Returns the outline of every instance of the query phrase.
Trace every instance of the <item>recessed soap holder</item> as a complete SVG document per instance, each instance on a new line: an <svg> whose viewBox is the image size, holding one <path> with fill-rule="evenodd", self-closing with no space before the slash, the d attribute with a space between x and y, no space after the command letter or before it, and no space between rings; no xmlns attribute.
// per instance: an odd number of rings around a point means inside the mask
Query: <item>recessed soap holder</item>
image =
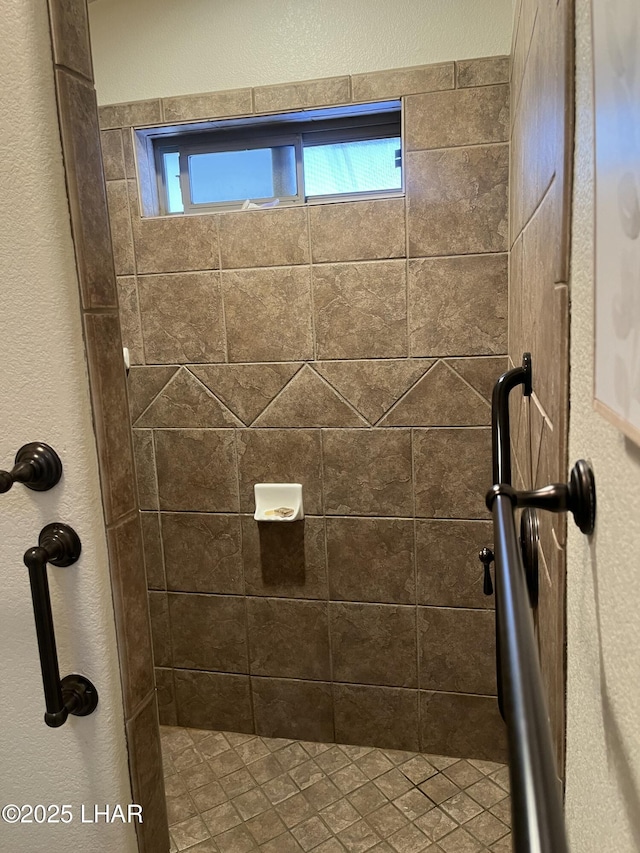
<svg viewBox="0 0 640 853"><path fill-rule="evenodd" d="M302 494L302 485L295 483L260 483L254 485L255 503L254 519L261 522L279 522L283 521L288 522L304 519L304 514Z"/></svg>

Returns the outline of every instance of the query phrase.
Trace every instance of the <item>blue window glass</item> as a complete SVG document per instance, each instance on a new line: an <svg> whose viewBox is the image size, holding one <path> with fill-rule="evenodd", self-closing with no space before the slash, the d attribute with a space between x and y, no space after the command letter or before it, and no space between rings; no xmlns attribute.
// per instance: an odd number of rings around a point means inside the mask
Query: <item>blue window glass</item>
<svg viewBox="0 0 640 853"><path fill-rule="evenodd" d="M188 157L192 204L203 204L217 202L231 202L292 196L296 194L295 146L279 146L275 147L193 154Z"/></svg>
<svg viewBox="0 0 640 853"><path fill-rule="evenodd" d="M391 138L353 141L341 143L329 143L304 147L303 154L306 196L310 196L392 190L398 190L402 188L401 166L396 164L396 155L402 141L398 138Z"/></svg>

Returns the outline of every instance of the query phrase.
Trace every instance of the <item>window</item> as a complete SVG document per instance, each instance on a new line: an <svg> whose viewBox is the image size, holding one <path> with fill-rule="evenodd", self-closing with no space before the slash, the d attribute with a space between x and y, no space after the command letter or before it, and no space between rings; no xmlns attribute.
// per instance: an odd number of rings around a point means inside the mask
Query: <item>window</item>
<svg viewBox="0 0 640 853"><path fill-rule="evenodd" d="M160 211L165 214L191 213L213 209L239 209L249 202L255 205L292 204L400 193L403 188L401 158L400 102L383 103L291 113L285 115L217 122L194 126L141 131L147 143L151 143L156 167Z"/></svg>

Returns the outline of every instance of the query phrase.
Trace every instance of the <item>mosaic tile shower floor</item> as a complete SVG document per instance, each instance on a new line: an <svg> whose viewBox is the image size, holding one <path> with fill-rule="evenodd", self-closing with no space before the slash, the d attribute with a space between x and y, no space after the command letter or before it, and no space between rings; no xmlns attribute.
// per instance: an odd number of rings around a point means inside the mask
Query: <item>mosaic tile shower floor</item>
<svg viewBox="0 0 640 853"><path fill-rule="evenodd" d="M188 850L192 853L310 853L421 853L511 853L508 767L497 763L355 746L316 743L174 727L161 727L172 851Z"/></svg>

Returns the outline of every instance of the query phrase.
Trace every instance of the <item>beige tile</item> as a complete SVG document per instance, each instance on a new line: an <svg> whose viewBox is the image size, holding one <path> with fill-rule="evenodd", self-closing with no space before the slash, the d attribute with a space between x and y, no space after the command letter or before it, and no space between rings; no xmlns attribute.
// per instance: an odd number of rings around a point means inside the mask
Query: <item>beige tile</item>
<svg viewBox="0 0 640 853"><path fill-rule="evenodd" d="M409 331L411 356L439 355L480 355L506 352L507 341L507 254L492 254L416 260L409 261Z"/></svg>
<svg viewBox="0 0 640 853"><path fill-rule="evenodd" d="M246 826L253 837L258 844L262 844L275 838L285 832L286 828L280 817L274 809L270 809L265 812L252 818L246 822Z"/></svg>
<svg viewBox="0 0 640 853"><path fill-rule="evenodd" d="M445 89L454 89L454 68L453 63L443 63L352 75L353 101L358 102L389 98L396 98L415 93L434 91Z"/></svg>
<svg viewBox="0 0 640 853"><path fill-rule="evenodd" d="M176 701L178 712L178 721L182 725L229 731L253 732L253 717L251 707L249 680L248 676L185 670L174 670Z"/></svg>
<svg viewBox="0 0 640 853"><path fill-rule="evenodd" d="M378 515L407 516L413 514L413 507L410 435L408 430L383 430L367 431L325 430L323 434L323 457L325 496L325 512L334 515Z"/></svg>
<svg viewBox="0 0 640 853"><path fill-rule="evenodd" d="M266 113L312 107L346 103L350 102L350 84L349 77L329 77L316 80L257 87L254 89L255 113Z"/></svg>
<svg viewBox="0 0 640 853"><path fill-rule="evenodd" d="M361 360L316 362L313 367L372 424L375 424L424 372L432 366L433 361L428 359L371 359Z"/></svg>
<svg viewBox="0 0 640 853"><path fill-rule="evenodd" d="M477 557L482 547L492 547L493 533L491 522L456 520L417 520L416 527L416 555L418 579L418 603L446 607L464 607L489 609L494 606L493 597L484 595L483 588L484 569Z"/></svg>
<svg viewBox="0 0 640 853"><path fill-rule="evenodd" d="M247 602L250 667L252 675L276 676L293 678L327 680L330 675L328 615L326 602L299 601L268 598L249 598Z"/></svg>
<svg viewBox="0 0 640 853"><path fill-rule="evenodd" d="M113 257L109 235L109 228L96 107L95 93L92 86L62 70L57 70L56 77L60 125L73 237L80 284L82 304L84 308L96 308L115 307L116 303Z"/></svg>
<svg viewBox="0 0 640 853"><path fill-rule="evenodd" d="M160 99L152 99L125 103L121 103L101 106L98 111L101 129L121 127L141 126L159 124L162 120Z"/></svg>
<svg viewBox="0 0 640 853"><path fill-rule="evenodd" d="M457 83L458 88L484 86L509 82L510 56L494 56L468 60L456 61Z"/></svg>
<svg viewBox="0 0 640 853"><path fill-rule="evenodd" d="M447 359L446 363L490 403L494 386L499 377L508 369L508 358L503 357L484 357Z"/></svg>
<svg viewBox="0 0 640 853"><path fill-rule="evenodd" d="M301 365L295 363L196 365L190 367L193 373L247 425L251 424L292 377Z"/></svg>
<svg viewBox="0 0 640 853"><path fill-rule="evenodd" d="M307 515L304 521L283 525L269 523L258 523L250 516L242 516L242 554L244 569L246 594L250 595L275 596L289 598L322 599L327 597L327 572L326 567L324 519Z"/></svg>
<svg viewBox="0 0 640 853"><path fill-rule="evenodd" d="M322 508L320 430L296 430L284 429L279 430L244 430L237 433L241 504L241 511L253 513L255 508L254 484L262 482L296 482L302 484L305 512L314 515L322 513Z"/></svg>
<svg viewBox="0 0 640 853"><path fill-rule="evenodd" d="M510 152L505 144L407 153L406 159L406 181L408 201L409 256L450 255L505 251L507 247L508 162Z"/></svg>
<svg viewBox="0 0 640 853"><path fill-rule="evenodd" d="M51 22L54 62L58 65L63 66L83 76L90 82L93 78L87 8L86 4L80 0L53 0L49 4L49 10Z"/></svg>
<svg viewBox="0 0 640 853"><path fill-rule="evenodd" d="M468 758L472 757L495 761L505 761L507 753L505 725L500 717L496 698L455 693L440 693L420 692L420 715L421 747L423 751Z"/></svg>
<svg viewBox="0 0 640 853"><path fill-rule="evenodd" d="M450 608L419 607L418 612L418 639L420 651L420 685L425 689L492 695L496 693L495 652L495 617L491 611Z"/></svg>
<svg viewBox="0 0 640 853"><path fill-rule="evenodd" d="M305 365L253 423L254 427L367 427L368 423L343 399L338 395L333 387L325 381L310 367Z"/></svg>
<svg viewBox="0 0 640 853"><path fill-rule="evenodd" d="M172 666L171 657L171 639L167 597L165 592L152 591L148 594L152 636L154 665L161 667L168 667Z"/></svg>
<svg viewBox="0 0 640 853"><path fill-rule="evenodd" d="M289 268L244 270L235 272L223 272L222 276L229 359L236 362L277 361L288 361L313 358L313 344L311 324L311 300L310 271L308 267L287 267Z"/></svg>
<svg viewBox="0 0 640 853"><path fill-rule="evenodd" d="M334 696L336 739L342 742L357 744L365 744L376 743L385 748L417 750L417 693L413 690L376 686L334 684Z"/></svg>
<svg viewBox="0 0 640 853"><path fill-rule="evenodd" d="M489 425L491 420L491 410L489 404L455 372L447 366L445 362L439 361L401 398L380 422L380 426L464 426Z"/></svg>
<svg viewBox="0 0 640 853"><path fill-rule="evenodd" d="M404 199L396 198L333 204L318 204L309 207L312 259L314 263L370 259L384 259L405 257Z"/></svg>
<svg viewBox="0 0 640 853"><path fill-rule="evenodd" d="M102 159L104 170L105 180L109 181L114 180L124 180L126 176L123 153L122 137L122 133L120 129L114 129L116 130L102 131L100 135L101 141Z"/></svg>
<svg viewBox="0 0 640 853"><path fill-rule="evenodd" d="M240 519L234 516L215 514L179 512L181 513L162 513L162 527L166 568L167 588L174 591L190 592L243 594Z"/></svg>
<svg viewBox="0 0 640 853"><path fill-rule="evenodd" d="M134 139L133 135L135 132L130 128L125 128L122 132L122 141L124 161L125 176L129 179L136 179L136 165L134 153Z"/></svg>
<svg viewBox="0 0 640 853"><path fill-rule="evenodd" d="M241 422L189 371L182 366L137 421L137 426L155 428L220 428L241 427Z"/></svg>
<svg viewBox="0 0 640 853"><path fill-rule="evenodd" d="M162 103L165 122L178 121L190 121L198 119L207 119L250 114L252 110L251 88L245 88L193 95L185 95L163 98Z"/></svg>
<svg viewBox="0 0 640 853"><path fill-rule="evenodd" d="M406 687L417 687L415 620L415 608L389 605L349 603L330 603L331 641L333 676L336 681Z"/></svg>
<svg viewBox="0 0 640 853"><path fill-rule="evenodd" d="M132 786L132 799L143 808L144 822L138 828L141 845L148 850L168 850L169 843L167 813L162 770L162 757L158 727L158 720L155 696L150 699L127 725L127 736Z"/></svg>
<svg viewBox="0 0 640 853"><path fill-rule="evenodd" d="M228 512L238 511L237 475L234 436L230 430L191 430L159 430L155 431L160 508L164 510Z"/></svg>
<svg viewBox="0 0 640 853"><path fill-rule="evenodd" d="M225 347L219 274L215 272L141 276L138 280L138 287L146 361L150 363L166 363L223 361L225 357Z"/></svg>
<svg viewBox="0 0 640 853"><path fill-rule="evenodd" d="M323 821L317 816L313 816L296 827L292 831L293 835L305 851L315 848L321 843L325 841L331 837L331 833Z"/></svg>
<svg viewBox="0 0 640 853"><path fill-rule="evenodd" d="M106 523L111 524L136 508L134 467L131 434L128 422L128 406L119 322L115 311L96 314L85 314L84 321L92 407L101 477L102 497Z"/></svg>
<svg viewBox="0 0 640 853"><path fill-rule="evenodd" d="M414 430L413 438L415 475L416 514L425 517L456 518L486 518L485 495L491 484L491 467L490 430L486 428Z"/></svg>
<svg viewBox="0 0 640 853"><path fill-rule="evenodd" d="M206 214L140 219L134 216L133 224L137 269L138 273L162 273L217 269L219 265L218 250L217 219L215 215Z"/></svg>
<svg viewBox="0 0 640 853"><path fill-rule="evenodd" d="M283 207L274 209L231 212L220 215L220 239L222 269L293 265L309 263L309 248L306 207Z"/></svg>
<svg viewBox="0 0 640 853"><path fill-rule="evenodd" d="M400 260L363 263L322 265L313 268L313 290L317 356L321 359L344 358L380 358L407 355L407 343L406 264Z"/></svg>
<svg viewBox="0 0 640 853"><path fill-rule="evenodd" d="M360 518L327 518L327 546L331 600L341 600L404 603L415 602L414 549L413 520Z"/></svg>
<svg viewBox="0 0 640 853"><path fill-rule="evenodd" d="M331 684L322 682L313 682L294 679L264 678L252 677L252 684L256 731L263 736L276 737L284 735L297 738L302 737L328 741L333 741L333 701Z"/></svg>
<svg viewBox="0 0 640 853"><path fill-rule="evenodd" d="M509 137L509 85L500 85L476 89L461 89L410 96L406 99L405 114L405 143L407 151L444 148L491 143L507 142Z"/></svg>

